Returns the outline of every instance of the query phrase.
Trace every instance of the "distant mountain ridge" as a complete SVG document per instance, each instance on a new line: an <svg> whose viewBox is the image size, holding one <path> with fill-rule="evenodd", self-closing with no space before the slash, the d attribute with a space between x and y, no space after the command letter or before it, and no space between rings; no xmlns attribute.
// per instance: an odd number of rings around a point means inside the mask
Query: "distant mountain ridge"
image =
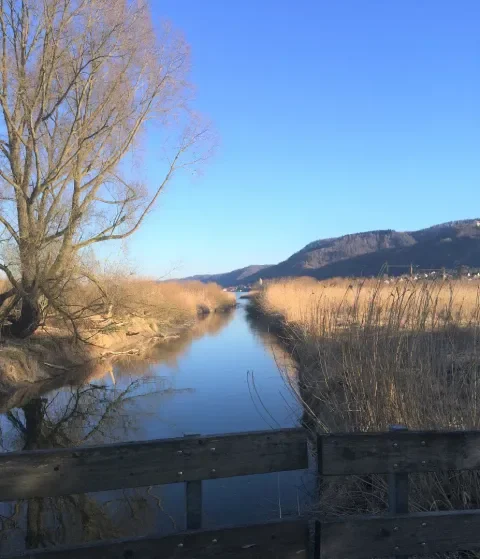
<svg viewBox="0 0 480 559"><path fill-rule="evenodd" d="M217 274L195 275L184 279L187 280L196 280L204 282L214 282L224 287L232 287L243 284L247 284L251 282L250 278L254 275L259 273L269 267L268 265L253 265L238 269L225 273Z"/></svg>
<svg viewBox="0 0 480 559"><path fill-rule="evenodd" d="M389 274L400 275L412 264L421 270L446 268L455 269L461 266L480 269L480 219L469 219L444 223L416 231L406 232L398 232L394 230L378 230L345 235L340 237L317 240L310 243L284 261L272 266L252 266L224 274L193 276L202 281L214 281L225 287L254 282L261 278L266 279L294 276L310 276L322 279L333 277L376 276L387 261L390 267Z"/></svg>

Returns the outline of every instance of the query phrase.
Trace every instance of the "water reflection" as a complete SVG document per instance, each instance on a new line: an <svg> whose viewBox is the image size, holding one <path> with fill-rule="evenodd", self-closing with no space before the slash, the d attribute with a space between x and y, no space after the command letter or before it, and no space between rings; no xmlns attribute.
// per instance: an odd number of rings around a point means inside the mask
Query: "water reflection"
<svg viewBox="0 0 480 559"><path fill-rule="evenodd" d="M180 359L189 349L192 343L196 340L206 336L215 336L219 333L233 320L235 313L231 312L215 313L208 315L197 323L193 328L184 332L176 337L172 337L166 343L162 343L155 346L141 359L130 357L117 361L115 365L115 374L120 376L141 375L155 374L155 368L160 363L168 366L172 368L176 368Z"/></svg>
<svg viewBox="0 0 480 559"><path fill-rule="evenodd" d="M130 358L114 362L106 360L67 378L57 378L23 390L9 399L17 404L0 417L0 443L3 451L74 446L197 434L219 433L298 425L300 409L278 372L278 366L292 376L291 362L265 330L246 319L244 308L232 313L211 315L182 336L156 346L142 359ZM56 498L37 498L0 505L0 543L2 552L16 552L26 549L157 532L166 533L185 528L184 487L179 485L153 487ZM204 526L208 528L223 524L255 522L296 513L303 500L303 474L290 473L219 480L204 483Z"/></svg>
<svg viewBox="0 0 480 559"><path fill-rule="evenodd" d="M152 492L152 488L91 495L78 495L50 498L33 498L10 503L4 503L0 510L0 537L2 541L2 551L14 552L19 550L122 536L154 528L160 497ZM49 398L34 398L20 409L9 410L2 419L2 448L10 450L27 450L58 447L70 447L107 441L131 430L134 419L126 410L131 401L137 398L139 389L145 383L145 379L135 379L121 389L94 384L58 391Z"/></svg>
<svg viewBox="0 0 480 559"><path fill-rule="evenodd" d="M294 387L296 386L297 374L297 367L293 356L279 343L277 338L270 330L270 325L266 320L250 311L247 306L245 314L246 321L253 335L259 339L265 349L270 355L276 364L280 373L287 378L288 382Z"/></svg>

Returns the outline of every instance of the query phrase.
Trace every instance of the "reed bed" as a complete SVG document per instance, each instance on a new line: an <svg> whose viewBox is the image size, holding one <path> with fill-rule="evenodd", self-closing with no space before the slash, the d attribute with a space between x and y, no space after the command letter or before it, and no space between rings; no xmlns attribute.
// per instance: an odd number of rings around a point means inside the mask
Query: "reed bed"
<svg viewBox="0 0 480 559"><path fill-rule="evenodd" d="M298 371L298 381L290 384L303 404L305 425L318 432L361 431L386 431L390 425L403 425L411 429L480 429L480 284L474 281L352 280L334 280L319 282L309 278L269 282L252 304L270 320L270 325L294 357ZM411 491L411 511L480 508L480 477L476 471L412 476ZM320 509L327 514L386 511L386 481L379 475L328 483L324 490Z"/></svg>

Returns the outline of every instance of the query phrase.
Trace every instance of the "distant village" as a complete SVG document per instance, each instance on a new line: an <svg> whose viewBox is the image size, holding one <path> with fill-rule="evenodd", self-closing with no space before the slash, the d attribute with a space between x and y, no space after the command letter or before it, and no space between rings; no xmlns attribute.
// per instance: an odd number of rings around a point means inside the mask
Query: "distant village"
<svg viewBox="0 0 480 559"><path fill-rule="evenodd" d="M445 280L452 279L462 279L468 281L480 280L480 271L475 270L473 271L459 271L455 270L433 271L421 271L419 270L412 274L392 275L384 274L385 281L405 281L434 280L441 278Z"/></svg>
<svg viewBox="0 0 480 559"><path fill-rule="evenodd" d="M247 292L251 290L253 285L254 284L245 284L243 285L233 286L224 288L223 291L228 292Z"/></svg>
<svg viewBox="0 0 480 559"><path fill-rule="evenodd" d="M462 279L471 281L476 280L480 280L480 269L462 265L455 269L448 269L444 267L439 269L421 269L413 264L407 265L393 265L386 262L379 275L387 280L391 278L401 281L409 280L413 281L424 280L435 280L440 278L445 279ZM398 273L402 268L407 270L403 273Z"/></svg>

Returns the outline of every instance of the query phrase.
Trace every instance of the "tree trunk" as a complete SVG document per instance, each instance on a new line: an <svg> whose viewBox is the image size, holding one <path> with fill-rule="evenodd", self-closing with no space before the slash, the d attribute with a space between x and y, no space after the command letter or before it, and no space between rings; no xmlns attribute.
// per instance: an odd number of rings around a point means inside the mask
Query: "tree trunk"
<svg viewBox="0 0 480 559"><path fill-rule="evenodd" d="M32 335L38 328L41 322L41 313L39 303L36 297L32 296L24 296L22 299L20 316L11 323L3 328L3 333L7 336L24 339Z"/></svg>

